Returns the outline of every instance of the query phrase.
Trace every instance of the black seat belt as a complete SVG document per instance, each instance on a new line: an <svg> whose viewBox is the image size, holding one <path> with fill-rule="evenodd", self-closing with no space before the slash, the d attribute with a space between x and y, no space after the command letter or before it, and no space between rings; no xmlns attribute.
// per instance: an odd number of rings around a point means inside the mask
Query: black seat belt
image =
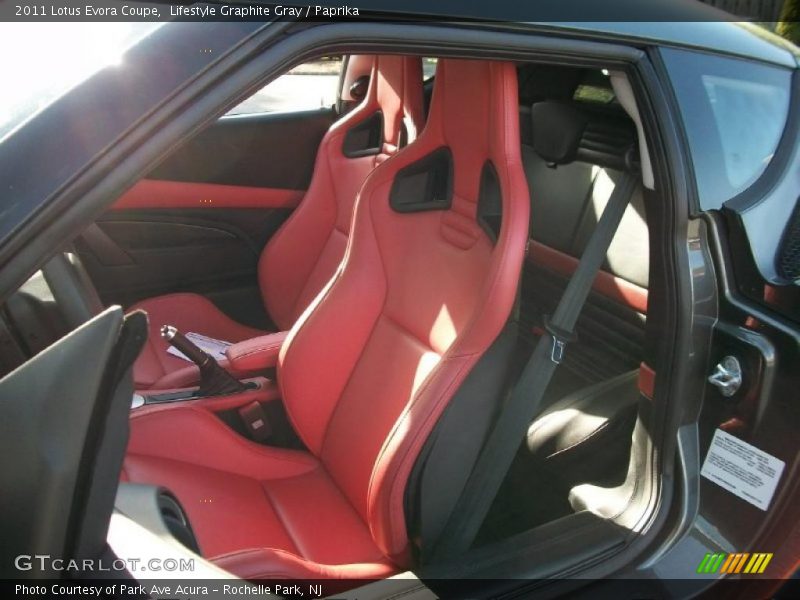
<svg viewBox="0 0 800 600"><path fill-rule="evenodd" d="M471 546L511 465L522 440L535 416L540 412L541 401L554 372L563 359L566 346L574 334L575 325L638 181L638 176L626 170L617 184L552 317L545 325L547 335L541 337L489 435L459 498L433 550L431 560L438 561L463 553Z"/></svg>

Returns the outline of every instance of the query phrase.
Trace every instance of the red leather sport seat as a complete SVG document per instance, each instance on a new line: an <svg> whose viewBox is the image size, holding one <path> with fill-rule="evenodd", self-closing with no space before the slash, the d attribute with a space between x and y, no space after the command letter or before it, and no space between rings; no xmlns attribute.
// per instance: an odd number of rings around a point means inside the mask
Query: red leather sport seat
<svg viewBox="0 0 800 600"><path fill-rule="evenodd" d="M353 203L368 174L389 156L397 152L403 141L414 139L424 124L421 60L417 57L377 56L374 61L368 91L361 104L330 128L320 144L311 183L299 207L265 247L258 265L259 281L265 308L271 319L281 330L288 330L332 276L341 262L349 235ZM196 380L196 368L185 361L167 353L168 345L158 336L161 325L170 324L185 332L190 331L233 343L259 336L265 332L237 323L201 295L181 293L147 299L133 306L131 310L142 309L148 313L150 322L149 341L133 368L137 389L178 387Z"/></svg>
<svg viewBox="0 0 800 600"><path fill-rule="evenodd" d="M440 60L428 124L419 139L376 168L358 195L352 231L341 269L293 327L281 350L277 376L288 415L308 451L270 448L244 440L211 413L190 405L132 417L129 449L124 476L131 481L164 485L174 492L185 507L204 555L241 577L382 577L410 564L410 545L404 500L411 473L425 443L459 388L508 323L515 301L528 232L529 196L520 158L516 74L513 64L482 61ZM487 170L493 171L503 220L495 240L478 220L478 207Z"/></svg>

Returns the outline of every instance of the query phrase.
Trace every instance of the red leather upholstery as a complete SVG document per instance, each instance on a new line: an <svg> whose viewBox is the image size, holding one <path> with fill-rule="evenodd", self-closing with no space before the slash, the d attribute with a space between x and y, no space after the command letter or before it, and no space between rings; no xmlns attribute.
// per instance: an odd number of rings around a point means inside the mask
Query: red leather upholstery
<svg viewBox="0 0 800 600"><path fill-rule="evenodd" d="M514 301L526 243L529 197L520 159L516 74L511 64L467 61L441 61L427 126L418 141L373 172L359 196L351 242L342 272L293 329L284 347L279 380L287 410L304 442L321 460L370 528L377 545L394 560L406 561L407 543L403 499L406 481L425 439L457 387L507 321ZM388 195L396 173L444 145L452 150L454 166L453 202L450 210L398 214L389 207ZM495 164L503 195L503 229L494 248L476 219L477 199L483 165L489 159ZM317 365L314 378L302 377L309 364Z"/></svg>
<svg viewBox="0 0 800 600"><path fill-rule="evenodd" d="M397 151L405 128L410 140L423 124L421 60L415 57L377 56L374 61L368 92L363 102L331 128L321 142L311 183L300 205L264 249L258 267L259 282L265 307L273 322L282 330L288 329L334 274L342 260L349 233L353 202L366 177L378 164ZM212 304L198 296L190 299L188 293L148 299L131 308L146 310L150 319L150 335L147 347L134 367L134 379L138 389L160 389L191 384L197 380L197 370L180 359L167 355L158 333L163 324L173 324L185 332L190 331L230 342L238 342L265 333L233 322ZM381 150L378 154L356 157L345 157L342 145L348 131L374 115L378 110L383 118L383 137ZM228 191L234 193L239 204L243 202L241 190L228 186L216 186L215 193L219 203ZM197 189L188 183L186 193L179 198L181 203L197 202ZM138 193L135 188L130 193L135 201ZM281 197L281 202L289 202L291 197ZM159 183L161 187L179 184ZM259 196L266 201L266 191ZM179 323L172 318L180 315Z"/></svg>
<svg viewBox="0 0 800 600"><path fill-rule="evenodd" d="M367 527L334 484L317 459L305 452L268 448L246 441L221 423L207 411L186 407L131 417L131 435L125 469L128 480L142 483L165 484L181 501L193 526L204 556L220 557L227 569L241 576L284 576L292 578L313 577L317 562L321 565L362 564L363 577L383 576L394 570L373 543ZM320 566L318 576L327 577L329 572ZM256 551L253 555L242 550Z"/></svg>
<svg viewBox="0 0 800 600"><path fill-rule="evenodd" d="M168 486L186 507L204 553L237 574L250 577L274 575L356 577L379 577L411 562L403 501L409 474L425 442L458 387L507 322L514 303L527 240L529 196L520 158L516 74L512 64L442 59L439 64L428 125L418 140L375 169L358 195L350 239L341 269L295 324L281 350L277 373L287 411L309 453L270 449L244 441L206 412L186 408L133 419L127 477ZM449 209L399 214L390 207L389 193L398 171L444 146L451 148L453 162L452 204ZM481 173L487 160L495 166L502 196L502 228L494 245L476 219Z"/></svg>
<svg viewBox="0 0 800 600"><path fill-rule="evenodd" d="M304 201L266 246L259 263L259 279L266 308L275 323L282 329L289 329L332 276L341 262L349 235L354 201L366 178L376 166L398 150L404 123L412 140L423 122L421 61L417 59L395 56L378 56L374 65L366 98L359 107L331 127L321 143L314 169L314 175ZM383 113L383 135L381 151L377 154L358 157L346 157L342 146L348 131L373 115L378 109Z"/></svg>
<svg viewBox="0 0 800 600"><path fill-rule="evenodd" d="M216 565L246 579L379 579L388 577L396 573L396 568L387 562L341 564L341 565L322 564L301 557L288 551L271 548L258 548L226 554L215 559Z"/></svg>
<svg viewBox="0 0 800 600"><path fill-rule="evenodd" d="M256 373L276 366L280 349L287 336L287 332L276 332L237 343L227 348L226 355L230 371L239 375L245 375L251 373Z"/></svg>
<svg viewBox="0 0 800 600"><path fill-rule="evenodd" d="M121 196L113 205L113 210L135 209L231 208L292 208L298 205L303 196L303 192L299 190L243 186L142 179Z"/></svg>

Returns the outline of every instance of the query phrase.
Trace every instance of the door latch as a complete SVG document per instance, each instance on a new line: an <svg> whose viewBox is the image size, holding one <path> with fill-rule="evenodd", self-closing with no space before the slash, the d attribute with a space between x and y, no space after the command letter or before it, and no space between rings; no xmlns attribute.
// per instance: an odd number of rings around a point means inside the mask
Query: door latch
<svg viewBox="0 0 800 600"><path fill-rule="evenodd" d="M727 355L716 366L714 371L708 378L708 382L715 386L724 397L732 397L740 388L742 384L742 372L739 360L735 356Z"/></svg>

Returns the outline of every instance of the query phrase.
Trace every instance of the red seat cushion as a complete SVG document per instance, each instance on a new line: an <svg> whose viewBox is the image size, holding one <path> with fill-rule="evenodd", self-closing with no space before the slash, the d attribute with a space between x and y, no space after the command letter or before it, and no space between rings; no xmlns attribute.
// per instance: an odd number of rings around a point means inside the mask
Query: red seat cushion
<svg viewBox="0 0 800 600"><path fill-rule="evenodd" d="M229 318L206 298L197 294L185 293L177 293L153 298L134 305L129 310L143 310L148 313L149 323L148 339L134 366L134 378L137 389L166 389L191 385L199 379L199 372L196 366L185 360L167 353L168 345L161 337L160 330L164 324L173 325L183 332L193 332L217 339L233 343L263 335L264 331L243 325Z"/></svg>
<svg viewBox="0 0 800 600"><path fill-rule="evenodd" d="M170 489L180 500L192 525L202 553L242 577L262 576L299 578L336 576L336 565L361 564L360 568L342 568L341 576L381 577L396 571L374 544L367 527L315 458L304 452L269 448L244 440L206 411L186 407L131 418L131 441L125 465L126 479L141 483L168 484Z"/></svg>

